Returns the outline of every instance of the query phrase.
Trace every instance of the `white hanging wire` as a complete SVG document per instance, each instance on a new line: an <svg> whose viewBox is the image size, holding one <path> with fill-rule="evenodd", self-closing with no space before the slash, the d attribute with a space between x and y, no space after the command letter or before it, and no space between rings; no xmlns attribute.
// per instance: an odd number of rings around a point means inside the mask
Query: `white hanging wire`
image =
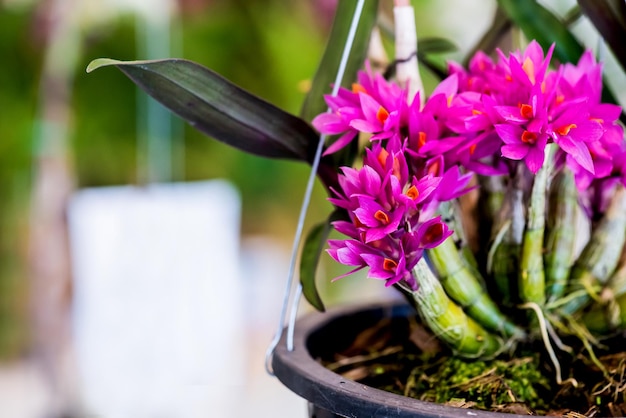
<svg viewBox="0 0 626 418"><path fill-rule="evenodd" d="M292 249L288 274L286 281L283 300L276 333L266 352L265 361L265 367L268 374L274 375L271 365L272 356L281 339L283 334L285 321L290 303L297 257L307 212L309 206L314 184L318 169L324 144L327 136L323 133L320 137L302 203ZM331 95L335 96L338 92L346 69L348 57L350 53L364 4L364 0L359 0L355 9L333 87ZM298 307L302 293L302 284L297 284L290 310L287 338L287 349L293 352L293 338Z"/></svg>

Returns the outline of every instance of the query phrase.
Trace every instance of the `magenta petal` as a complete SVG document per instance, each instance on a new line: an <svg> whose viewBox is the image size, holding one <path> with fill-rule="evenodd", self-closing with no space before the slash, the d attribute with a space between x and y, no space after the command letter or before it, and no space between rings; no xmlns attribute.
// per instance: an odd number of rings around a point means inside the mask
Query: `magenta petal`
<svg viewBox="0 0 626 418"><path fill-rule="evenodd" d="M597 158L594 162L595 177L599 178L606 177L610 175L613 169L613 165L611 161L603 158L599 159Z"/></svg>
<svg viewBox="0 0 626 418"><path fill-rule="evenodd" d="M383 268L384 261L384 257L378 255L370 254L363 254L363 259L367 264L370 268L368 275L369 278L378 279L383 279L385 280L394 276L394 272L387 270Z"/></svg>
<svg viewBox="0 0 626 418"><path fill-rule="evenodd" d="M524 52L524 57L529 57L534 63L538 63L542 62L544 57L543 50L539 44L536 40L532 40L526 48Z"/></svg>
<svg viewBox="0 0 626 418"><path fill-rule="evenodd" d="M358 96L350 91L342 87L339 90L337 95L335 96L328 94L323 96L329 107L334 110L344 107L351 107L358 106Z"/></svg>
<svg viewBox="0 0 626 418"><path fill-rule="evenodd" d="M349 144L356 136L357 132L352 129L341 136L332 144L324 151L324 156L329 155L343 148Z"/></svg>
<svg viewBox="0 0 626 418"><path fill-rule="evenodd" d="M378 241L386 237L389 234L382 228L371 228L373 229L368 229L365 233L365 241L366 243L370 243L376 241Z"/></svg>
<svg viewBox="0 0 626 418"><path fill-rule="evenodd" d="M602 119L605 123L608 122L612 122L616 120L620 117L622 110L620 106L611 104L602 103L595 106L592 111L592 115L594 118L598 118Z"/></svg>
<svg viewBox="0 0 626 418"><path fill-rule="evenodd" d="M368 120L358 119L350 121L349 126L359 131L369 133L373 133L377 132L381 130L381 125L370 122Z"/></svg>
<svg viewBox="0 0 626 418"><path fill-rule="evenodd" d="M530 171L535 174L543 165L545 152L544 151L544 147L530 147L526 157L525 162Z"/></svg>
<svg viewBox="0 0 626 418"><path fill-rule="evenodd" d="M363 115L360 109L355 107L346 106L346 107L339 108L337 112L345 121L349 121L355 119L359 119L363 118Z"/></svg>
<svg viewBox="0 0 626 418"><path fill-rule="evenodd" d="M434 97L442 93L446 98L452 96L456 94L458 90L458 74L453 74L448 77L439 83L432 93L430 97Z"/></svg>
<svg viewBox="0 0 626 418"><path fill-rule="evenodd" d="M476 132L480 131L485 130L489 127L491 122L487 116L483 114L476 115L467 117L463 120L464 124L465 131Z"/></svg>
<svg viewBox="0 0 626 418"><path fill-rule="evenodd" d="M387 139L393 136L395 132L391 131L383 131L379 133L371 136L370 139L370 141L380 140Z"/></svg>
<svg viewBox="0 0 626 418"><path fill-rule="evenodd" d="M440 201L446 201L454 199L460 196L470 190L467 186L473 175L473 173L469 173L461 175L458 166L453 166L444 173L442 177L437 191L437 195L436 199Z"/></svg>
<svg viewBox="0 0 626 418"><path fill-rule="evenodd" d="M346 124L340 116L334 113L324 113L317 116L313 119L312 124L318 131L327 134L336 134L344 132L347 128Z"/></svg>
<svg viewBox="0 0 626 418"><path fill-rule="evenodd" d="M604 132L604 130L600 124L591 120L586 122L577 123L577 127L570 130L569 135L574 141L581 142L592 142L597 140L601 138Z"/></svg>
<svg viewBox="0 0 626 418"><path fill-rule="evenodd" d="M355 226L351 222L345 221L336 221L332 223L332 224L336 231L349 237L355 239L359 239L359 233ZM339 241L337 240L328 240L329 244L334 241Z"/></svg>
<svg viewBox="0 0 626 418"><path fill-rule="evenodd" d="M335 277L332 280L331 278L331 282L334 282L350 275L364 268L366 266L359 266L339 276Z"/></svg>
<svg viewBox="0 0 626 418"><path fill-rule="evenodd" d="M438 187L441 182L442 177L435 177L430 175L420 179L414 183L419 192L419 196L416 202L420 203L424 201L429 198L432 194Z"/></svg>
<svg viewBox="0 0 626 418"><path fill-rule="evenodd" d="M442 217L438 216L427 221L420 225L417 233L417 237L420 247L427 249L434 248L439 245L453 233L444 222L440 221Z"/></svg>
<svg viewBox="0 0 626 418"><path fill-rule="evenodd" d="M512 125L506 124L496 124L495 128L498 135L502 140L506 144L517 144L521 143L521 136L523 131L520 127Z"/></svg>
<svg viewBox="0 0 626 418"><path fill-rule="evenodd" d="M514 144L509 145L502 145L501 150L502 156L508 158L512 160L520 160L524 158L528 153L528 147L524 145Z"/></svg>
<svg viewBox="0 0 626 418"><path fill-rule="evenodd" d="M347 248L343 247L344 248L332 248L327 250L327 253L334 259L341 264L353 266L363 266L364 263L362 259Z"/></svg>
<svg viewBox="0 0 626 418"><path fill-rule="evenodd" d="M510 122L519 123L519 124L524 123L528 120L520 115L520 108L515 106L494 106L493 108L497 113L501 117L506 121Z"/></svg>
<svg viewBox="0 0 626 418"><path fill-rule="evenodd" d="M359 197L359 203L360 207L355 210L354 213L355 215L361 223L369 227L374 228L380 226L380 221L376 219L375 214L379 211L381 211L388 215L383 209L382 206L375 202L373 199L365 197Z"/></svg>
<svg viewBox="0 0 626 418"><path fill-rule="evenodd" d="M451 150L457 147L460 143L464 141L464 137L448 137L435 140L427 141L419 150L420 154L436 153L441 154Z"/></svg>
<svg viewBox="0 0 626 418"><path fill-rule="evenodd" d="M559 138L556 142L560 148L568 154L582 167L586 170L593 174L595 173L593 165L593 161L589 151L585 143L580 141L572 140L572 138L568 136L564 136Z"/></svg>
<svg viewBox="0 0 626 418"><path fill-rule="evenodd" d="M364 192L369 195L373 197L379 194L381 187L381 180L380 176L371 166L365 165L359 172L359 178Z"/></svg>
<svg viewBox="0 0 626 418"><path fill-rule="evenodd" d="M369 95L368 94L360 93L359 96L361 104L361 108L366 119L370 121L377 120L377 114L381 106L378 102Z"/></svg>

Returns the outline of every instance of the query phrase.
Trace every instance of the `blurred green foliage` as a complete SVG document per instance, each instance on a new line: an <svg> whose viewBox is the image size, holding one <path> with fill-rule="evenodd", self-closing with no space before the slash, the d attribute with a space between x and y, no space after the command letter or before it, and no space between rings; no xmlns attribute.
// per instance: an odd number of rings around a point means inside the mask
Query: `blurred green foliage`
<svg viewBox="0 0 626 418"><path fill-rule="evenodd" d="M181 39L173 39L182 45L181 55L211 68L262 98L297 115L305 94L306 81L314 72L323 50L327 28L312 18L309 2L249 1L208 2L200 9L174 19L174 35L179 34ZM2 137L0 144L0 334L0 359L13 357L22 353L28 344L28 306L27 253L29 201L33 155L37 148L33 141L36 136L39 80L45 48L41 33L33 22L36 11L33 7L8 8L0 7L0 54L10 58L4 62L0 79L0 122ZM143 174L138 173L137 161L144 158L137 139L137 90L123 75L116 71L100 71L97 76L85 74L86 64L95 57L111 57L130 60L146 58L136 49L137 16L126 14L93 28L83 28L83 57L75 70L72 100L72 122L69 152L78 188L140 183ZM284 236L293 232L308 173L306 166L292 162L265 159L241 153L202 135L179 122L179 137L173 138L184 163L172 181L188 181L224 178L231 180L240 191L243 199L243 218L242 233ZM323 218L330 207L323 198L323 191L318 185L311 212Z"/></svg>
<svg viewBox="0 0 626 418"><path fill-rule="evenodd" d="M30 189L32 141L34 127L35 103L37 92L37 70L40 66L42 57L32 39L31 15L26 11L7 13L0 9L0 54L4 57L0 82L0 297L0 359L17 353L22 349L27 337L25 324L27 307L26 269L24 261L26 250L26 230L28 199Z"/></svg>

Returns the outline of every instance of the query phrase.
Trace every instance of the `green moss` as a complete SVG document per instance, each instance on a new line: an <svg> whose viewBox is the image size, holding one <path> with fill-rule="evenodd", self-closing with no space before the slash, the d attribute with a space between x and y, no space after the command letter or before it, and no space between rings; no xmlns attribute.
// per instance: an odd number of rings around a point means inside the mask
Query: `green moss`
<svg viewBox="0 0 626 418"><path fill-rule="evenodd" d="M458 404L461 399L466 403L472 403L473 407L481 409L490 409L512 403L523 403L533 410L542 410L546 408L544 392L550 388L550 381L539 369L539 361L538 356L521 358L509 361L498 360L484 361L468 361L453 357L449 357L442 361L434 371L428 370L423 365L413 369L408 380L406 391L406 395L428 401L440 403L453 403Z"/></svg>

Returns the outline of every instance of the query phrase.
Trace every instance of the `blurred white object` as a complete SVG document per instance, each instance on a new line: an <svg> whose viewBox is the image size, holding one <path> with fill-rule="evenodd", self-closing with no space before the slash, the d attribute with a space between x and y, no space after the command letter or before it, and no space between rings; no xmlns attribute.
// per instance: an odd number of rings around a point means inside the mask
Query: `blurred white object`
<svg viewBox="0 0 626 418"><path fill-rule="evenodd" d="M88 189L78 192L70 202L69 223L75 285L73 319L79 377L86 414L109 418L237 416L238 395L245 386L245 356L246 344L242 312L244 303L239 272L240 199L234 188L225 181L155 185L140 188L131 186Z"/></svg>

